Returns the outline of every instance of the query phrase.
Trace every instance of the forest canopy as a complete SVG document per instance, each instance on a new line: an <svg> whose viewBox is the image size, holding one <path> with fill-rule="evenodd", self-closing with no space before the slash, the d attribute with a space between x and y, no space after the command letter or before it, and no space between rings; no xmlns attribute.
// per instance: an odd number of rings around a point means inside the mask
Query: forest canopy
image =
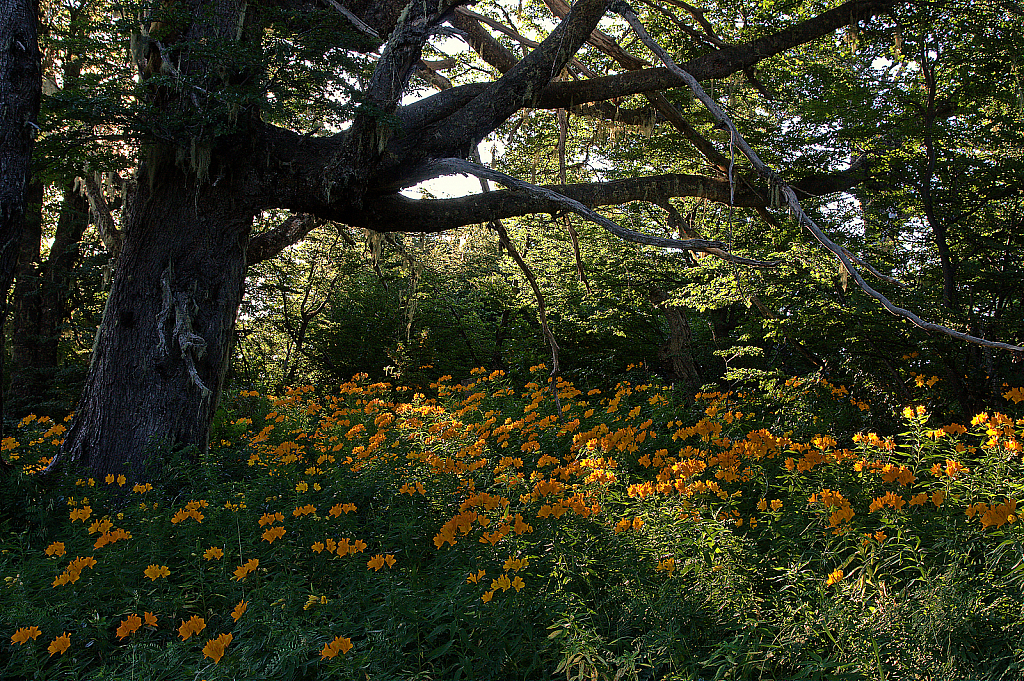
<svg viewBox="0 0 1024 681"><path fill-rule="evenodd" d="M424 3L308 1L124 2L70 0L39 4L42 101L12 306L12 404L16 414L42 399L66 405L81 385L75 420L56 463L142 476L142 452L155 441L205 448L226 375L275 388L300 379L337 382L360 370L412 372L533 363L546 353L553 376L636 361L695 392L704 382L755 381L814 371L852 381L895 406L908 397L892 357L917 352L943 381L950 413L966 413L999 395L1020 338L1021 81L1019 11L1012 3L855 0L844 3L612 2ZM472 178L455 196L435 196L442 176Z"/></svg>

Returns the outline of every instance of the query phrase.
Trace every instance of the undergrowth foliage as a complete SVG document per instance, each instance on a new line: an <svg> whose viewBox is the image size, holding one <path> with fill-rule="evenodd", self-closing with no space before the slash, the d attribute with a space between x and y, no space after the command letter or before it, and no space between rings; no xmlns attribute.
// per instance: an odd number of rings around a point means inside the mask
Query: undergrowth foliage
<svg viewBox="0 0 1024 681"><path fill-rule="evenodd" d="M4 483L0 631L9 637L0 656L1 678L297 679L334 678L837 678L1006 678L1022 669L1024 554L1017 504L1024 492L1022 420L994 410L964 424L934 424L923 406L905 408L900 433L843 435L811 420L782 431L787 407L809 400L858 413L871 408L838 385L795 379L777 387L771 406L740 393L704 393L688 400L664 385L621 382L611 394L547 380L542 365L520 390L501 373L478 369L462 384L444 377L425 395L360 375L330 394L300 386L277 398L244 391L227 401L216 429L216 446L193 463L185 456L149 484L115 476L41 484L37 475L60 442L65 425L28 416L2 448L21 469ZM1007 386L1005 411L1013 413L1024 394Z"/></svg>

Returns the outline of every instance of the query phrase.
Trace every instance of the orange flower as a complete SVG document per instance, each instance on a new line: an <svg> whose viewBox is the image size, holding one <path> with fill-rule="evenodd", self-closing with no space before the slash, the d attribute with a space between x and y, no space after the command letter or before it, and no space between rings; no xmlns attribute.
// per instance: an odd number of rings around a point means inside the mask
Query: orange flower
<svg viewBox="0 0 1024 681"><path fill-rule="evenodd" d="M55 556L59 557L65 555L66 550L64 543L59 541L51 544L45 551L46 555L51 556Z"/></svg>
<svg viewBox="0 0 1024 681"><path fill-rule="evenodd" d="M247 610L247 602L241 600L235 607L231 613L231 617L237 622L241 617Z"/></svg>
<svg viewBox="0 0 1024 681"><path fill-rule="evenodd" d="M843 570L837 569L830 573L827 580L826 584L830 586L842 580L844 576Z"/></svg>
<svg viewBox="0 0 1024 681"><path fill-rule="evenodd" d="M48 649L50 656L52 656L57 653L63 654L70 646L70 635L67 631L61 635L54 639L54 641L49 644Z"/></svg>
<svg viewBox="0 0 1024 681"><path fill-rule="evenodd" d="M127 618L122 620L116 632L117 638L121 639L126 638L139 629L142 625L142 619L136 614L132 614Z"/></svg>
<svg viewBox="0 0 1024 681"><path fill-rule="evenodd" d="M325 644L321 652L321 660L335 658L339 653L345 654L353 647L349 638L344 638L338 635L332 642Z"/></svg>
<svg viewBox="0 0 1024 681"><path fill-rule="evenodd" d="M155 627L157 624L157 617L153 613L146 611L144 615L145 624L148 626Z"/></svg>
<svg viewBox="0 0 1024 681"><path fill-rule="evenodd" d="M90 506L84 506L70 512L70 519L73 521L80 520L84 523L92 514L92 510Z"/></svg>
<svg viewBox="0 0 1024 681"><path fill-rule="evenodd" d="M286 531L283 526L276 526L262 532L262 539L272 544L277 539L283 537Z"/></svg>
<svg viewBox="0 0 1024 681"><path fill-rule="evenodd" d="M225 652L226 647L233 641L233 634L226 633L208 641L203 648L203 653L204 657L208 657L213 660L215 664L220 662Z"/></svg>
<svg viewBox="0 0 1024 681"><path fill-rule="evenodd" d="M264 514L258 522L259 526L263 527L263 526L272 524L275 522L284 522L284 516L281 512L277 512L273 514Z"/></svg>
<svg viewBox="0 0 1024 681"><path fill-rule="evenodd" d="M37 626L33 625L34 626L19 628L11 638L12 645L16 643L22 645L27 642L30 638L34 640L41 635L41 631Z"/></svg>
<svg viewBox="0 0 1024 681"><path fill-rule="evenodd" d="M946 461L945 472L947 476L954 479L958 476L960 472L970 472L958 462L948 459Z"/></svg>
<svg viewBox="0 0 1024 681"><path fill-rule="evenodd" d="M193 615L188 621L182 620L182 622L178 629L179 635L184 641L190 638L193 634L197 634L203 630L206 626L205 620L203 618Z"/></svg>
<svg viewBox="0 0 1024 681"><path fill-rule="evenodd" d="M168 566L160 566L155 564L151 564L144 571L144 575L154 581L160 578L167 577L170 573Z"/></svg>
<svg viewBox="0 0 1024 681"><path fill-rule="evenodd" d="M256 569L259 565L259 559L251 559L244 564L239 566L233 573L238 581L244 581L248 574Z"/></svg>
<svg viewBox="0 0 1024 681"><path fill-rule="evenodd" d="M296 517L300 517L304 515L315 514L316 512L316 508L313 504L308 504L303 506L295 508L292 513Z"/></svg>
<svg viewBox="0 0 1024 681"><path fill-rule="evenodd" d="M378 571L383 567L385 563L385 557L381 554L377 554L367 562L368 569L372 569Z"/></svg>
<svg viewBox="0 0 1024 681"><path fill-rule="evenodd" d="M203 555L206 560L219 560L223 557L224 553L222 549L214 546L209 548L205 551Z"/></svg>

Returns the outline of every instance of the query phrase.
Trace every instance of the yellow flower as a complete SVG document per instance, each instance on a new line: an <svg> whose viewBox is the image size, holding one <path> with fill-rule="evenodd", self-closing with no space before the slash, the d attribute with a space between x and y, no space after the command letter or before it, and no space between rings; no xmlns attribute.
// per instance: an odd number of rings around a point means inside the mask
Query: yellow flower
<svg viewBox="0 0 1024 681"><path fill-rule="evenodd" d="M494 590L490 590L492 591L488 591L481 596L481 600L486 603L492 600L494 594Z"/></svg>
<svg viewBox="0 0 1024 681"><path fill-rule="evenodd" d="M59 557L65 555L66 550L64 542L53 542L45 551L46 555L51 556L55 556Z"/></svg>
<svg viewBox="0 0 1024 681"><path fill-rule="evenodd" d="M219 560L223 557L224 553L222 549L218 547L214 546L208 548L203 555L206 560Z"/></svg>
<svg viewBox="0 0 1024 681"><path fill-rule="evenodd" d="M214 663L219 663L223 656L226 648L233 640L233 635L228 632L208 641L203 648L203 653L204 657L208 657L214 661Z"/></svg>
<svg viewBox="0 0 1024 681"><path fill-rule="evenodd" d="M117 638L121 639L126 638L139 629L142 625L142 619L136 614L132 614L127 618L122 620L116 632Z"/></svg>
<svg viewBox="0 0 1024 681"><path fill-rule="evenodd" d="M243 600L238 603L233 610L230 616L237 622L241 617L247 610L247 602Z"/></svg>
<svg viewBox="0 0 1024 681"><path fill-rule="evenodd" d="M34 626L19 628L11 638L12 645L16 643L22 645L27 642L30 638L34 640L41 635L41 631L37 626L33 625Z"/></svg>
<svg viewBox="0 0 1024 681"><path fill-rule="evenodd" d="M304 493L308 490L309 486L307 482L302 481L296 484L295 489L297 492Z"/></svg>
<svg viewBox="0 0 1024 681"><path fill-rule="evenodd" d="M783 505L782 500L776 499L771 501L771 507L773 511L777 511L781 509Z"/></svg>
<svg viewBox="0 0 1024 681"><path fill-rule="evenodd" d="M324 550L325 546L323 542L317 541L310 548L316 553L320 553Z"/></svg>
<svg viewBox="0 0 1024 681"><path fill-rule="evenodd" d="M105 483L108 484L112 484L115 482L116 476L112 473L105 475Z"/></svg>
<svg viewBox="0 0 1024 681"><path fill-rule="evenodd" d="M525 585L525 583L520 576L517 575L511 582L511 586L515 588L517 592L521 590Z"/></svg>
<svg viewBox="0 0 1024 681"><path fill-rule="evenodd" d="M178 629L179 635L182 640L186 640L195 634L197 634L203 630L206 626L205 620L203 618L193 615L188 621L182 620L182 622Z"/></svg>
<svg viewBox="0 0 1024 681"><path fill-rule="evenodd" d="M157 623L157 617L153 613L146 611L144 614L144 618L146 626L156 627Z"/></svg>
<svg viewBox="0 0 1024 681"><path fill-rule="evenodd" d="M373 569L378 572L385 564L385 557L381 554L377 554L367 562L368 569Z"/></svg>
<svg viewBox="0 0 1024 681"><path fill-rule="evenodd" d="M762 498L757 504L757 510L762 511L766 511L767 509L767 500Z"/></svg>
<svg viewBox="0 0 1024 681"><path fill-rule="evenodd" d="M844 573L842 569L837 569L830 573L827 579L826 585L831 585L837 583L843 579Z"/></svg>
<svg viewBox="0 0 1024 681"><path fill-rule="evenodd" d="M352 644L349 638L343 638L338 635L332 642L325 644L321 652L321 659L331 659L335 657L340 653L345 654L352 648Z"/></svg>
<svg viewBox="0 0 1024 681"><path fill-rule="evenodd" d="M162 566L151 564L144 571L144 575L154 581L162 577L167 577L170 573L168 566Z"/></svg>
<svg viewBox="0 0 1024 681"><path fill-rule="evenodd" d="M393 566L396 562L396 560L392 554L387 554L384 559L385 562L389 568Z"/></svg>
<svg viewBox="0 0 1024 681"><path fill-rule="evenodd" d="M51 656L57 653L63 654L70 646L70 635L67 631L61 635L54 639L55 640L48 645L48 650Z"/></svg>
<svg viewBox="0 0 1024 681"><path fill-rule="evenodd" d="M472 583L477 584L481 578L485 576L486 572L484 569L480 569L477 573L470 573L467 579L467 583Z"/></svg>
<svg viewBox="0 0 1024 681"><path fill-rule="evenodd" d="M127 480L127 479L123 474L119 474L116 480L118 485L122 487L126 484Z"/></svg>
<svg viewBox="0 0 1024 681"><path fill-rule="evenodd" d="M353 548L351 552L355 553L356 552L362 552L367 548L367 544L361 539L357 539L353 544Z"/></svg>

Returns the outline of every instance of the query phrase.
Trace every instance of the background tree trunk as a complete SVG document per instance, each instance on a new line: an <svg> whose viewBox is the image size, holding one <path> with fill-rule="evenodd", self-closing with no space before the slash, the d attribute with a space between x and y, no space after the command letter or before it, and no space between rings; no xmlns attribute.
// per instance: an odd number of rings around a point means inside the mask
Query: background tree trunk
<svg viewBox="0 0 1024 681"><path fill-rule="evenodd" d="M0 309L0 339L4 338L4 325L7 314L7 295L11 286L21 241L25 210L26 189L29 177L30 160L41 96L41 70L37 34L38 0L0 0L0 110ZM2 393L3 377L2 367L4 352L0 352L0 420L3 413Z"/></svg>
<svg viewBox="0 0 1024 681"><path fill-rule="evenodd" d="M63 198L53 243L46 261L40 262L41 225L35 212L30 213L33 219L27 219L17 273L13 299L10 404L12 413L17 414L30 404L38 411L41 402L43 412L57 371L61 364L60 343L62 333L70 317L70 300L73 272L80 256L79 245L88 224L88 201L71 183L64 185Z"/></svg>
<svg viewBox="0 0 1024 681"><path fill-rule="evenodd" d="M691 353L692 331L682 308L667 304L669 297L667 292L659 288L653 288L649 295L651 302L662 311L669 326L669 336L665 343L658 348L658 357L666 376L669 380L682 382L689 393L695 393L701 388L702 380Z"/></svg>
<svg viewBox="0 0 1024 681"><path fill-rule="evenodd" d="M87 466L93 477L121 471L136 480L158 477L166 456L154 456L158 447L195 447L204 450L225 373L237 310L241 301L246 270L246 249L255 211L242 197L248 195L236 183L201 181L167 164L157 174L154 188L143 181L128 203L125 218L124 239L101 327L98 333L87 383L72 427L59 454L51 465ZM138 177L147 177L144 165Z"/></svg>

